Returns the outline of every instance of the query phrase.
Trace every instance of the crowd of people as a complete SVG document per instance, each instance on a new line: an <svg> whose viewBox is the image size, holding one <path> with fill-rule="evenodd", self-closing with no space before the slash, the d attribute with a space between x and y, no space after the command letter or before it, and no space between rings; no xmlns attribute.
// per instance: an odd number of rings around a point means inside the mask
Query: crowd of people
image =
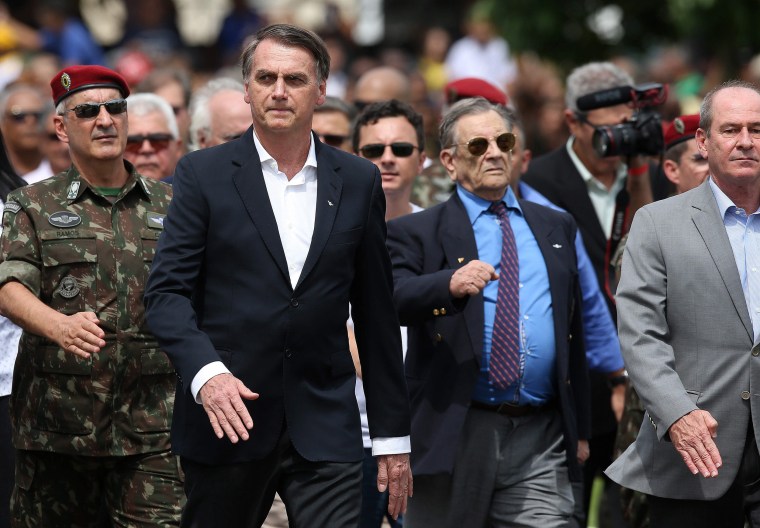
<svg viewBox="0 0 760 528"><path fill-rule="evenodd" d="M141 35L161 50L140 68L93 54L72 59L46 29L29 28L4 12L1 22L28 59L0 93L0 189L3 207L0 267L0 526L312 526L381 527L529 526L584 527L591 519L604 528L760 526L760 458L753 417L760 346L760 224L760 88L748 69L744 80L688 82L684 68L637 68L623 59L577 65L564 80L546 61L515 55L482 11L472 11L461 39L431 27L418 59L390 50L380 58L346 57L346 38L245 15L224 25L230 48L240 47L242 74L225 67L209 76L168 58L166 34ZM643 129L635 86L643 81L668 83L657 102L655 128ZM86 26L69 18L81 44ZM671 62L683 57L671 49L660 56Z"/></svg>

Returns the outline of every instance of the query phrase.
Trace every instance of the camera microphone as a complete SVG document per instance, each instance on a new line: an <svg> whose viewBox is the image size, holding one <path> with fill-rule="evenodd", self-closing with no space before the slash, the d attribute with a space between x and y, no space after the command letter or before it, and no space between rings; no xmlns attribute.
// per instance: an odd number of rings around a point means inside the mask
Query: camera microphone
<svg viewBox="0 0 760 528"><path fill-rule="evenodd" d="M579 111L587 111L627 103L633 100L633 95L634 89L630 86L621 86L610 89L599 91L579 97L575 103Z"/></svg>

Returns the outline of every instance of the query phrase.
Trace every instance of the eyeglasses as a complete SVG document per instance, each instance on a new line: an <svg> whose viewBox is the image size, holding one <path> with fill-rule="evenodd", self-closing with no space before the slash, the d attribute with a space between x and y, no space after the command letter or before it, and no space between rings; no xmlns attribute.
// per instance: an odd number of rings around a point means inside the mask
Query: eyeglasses
<svg viewBox="0 0 760 528"><path fill-rule="evenodd" d="M510 132L507 132L491 138L479 137L471 138L468 142L451 145L450 147L461 145L466 145L470 154L477 157L483 155L488 149L491 140L494 140L500 151L506 153L512 150L515 144L516 139L514 134Z"/></svg>
<svg viewBox="0 0 760 528"><path fill-rule="evenodd" d="M128 152L136 154L141 150L143 143L147 140L150 144L151 148L156 151L160 151L166 149L174 138L171 134L163 133L152 133L154 134L140 135L131 135L127 137L127 144L126 149Z"/></svg>
<svg viewBox="0 0 760 528"><path fill-rule="evenodd" d="M28 118L33 118L31 119L35 121L39 121L43 116L45 112L41 111L31 110L22 110L17 108L13 108L5 115L10 119L18 123L26 122Z"/></svg>
<svg viewBox="0 0 760 528"><path fill-rule="evenodd" d="M348 139L348 136L339 135L333 134L318 134L319 137L322 142L330 146L338 148Z"/></svg>
<svg viewBox="0 0 760 528"><path fill-rule="evenodd" d="M386 147L390 147L394 156L401 157L409 157L418 147L410 143L404 142L397 142L390 144L370 144L359 148L359 151L364 158L370 159L374 159L382 157L385 151Z"/></svg>
<svg viewBox="0 0 760 528"><path fill-rule="evenodd" d="M106 108L107 112L111 115L115 115L123 113L127 110L127 100L123 99L115 99L100 103L86 103L80 104L68 110L74 112L77 118L86 119L96 117L100 112L100 107L102 106Z"/></svg>

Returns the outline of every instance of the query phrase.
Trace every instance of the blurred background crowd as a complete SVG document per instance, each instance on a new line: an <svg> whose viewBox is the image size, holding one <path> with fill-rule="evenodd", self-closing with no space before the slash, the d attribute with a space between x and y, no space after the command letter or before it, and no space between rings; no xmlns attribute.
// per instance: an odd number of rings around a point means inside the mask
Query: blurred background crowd
<svg viewBox="0 0 760 528"><path fill-rule="evenodd" d="M0 89L17 82L36 84L47 93L49 80L63 64L103 64L118 70L137 91L156 91L144 84L152 72L176 72L185 84L171 102L181 122L192 92L214 77L241 78L237 64L240 47L260 26L275 22L292 22L315 30L326 40L333 58L327 93L351 102L355 99L356 80L373 66L384 65L400 70L409 81L408 102L424 116L429 138L428 156L436 157L436 132L446 82L463 77L481 77L506 90L523 119L528 143L537 156L565 143L568 133L563 120L565 76L576 66L592 60L610 60L625 69L638 82L658 82L671 85L669 100L660 110L665 120L697 110L701 95L721 80L734 77L760 81L760 36L750 23L760 15L760 4L745 1L737 10L715 0L617 1L548 0L540 3L499 0L458 1L340 0L80 0L10 0L0 5Z"/></svg>

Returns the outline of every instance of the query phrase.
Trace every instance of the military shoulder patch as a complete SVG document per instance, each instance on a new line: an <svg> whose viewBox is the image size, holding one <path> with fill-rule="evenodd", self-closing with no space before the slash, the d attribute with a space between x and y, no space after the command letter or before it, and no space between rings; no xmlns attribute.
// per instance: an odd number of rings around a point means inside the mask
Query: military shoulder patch
<svg viewBox="0 0 760 528"><path fill-rule="evenodd" d="M18 213L21 209L22 208L20 204L16 202L12 201L11 201L4 204L3 209L4 213L6 211L12 213Z"/></svg>
<svg viewBox="0 0 760 528"><path fill-rule="evenodd" d="M163 229L164 225L165 215L153 212L148 212L146 218L148 227L156 229Z"/></svg>

